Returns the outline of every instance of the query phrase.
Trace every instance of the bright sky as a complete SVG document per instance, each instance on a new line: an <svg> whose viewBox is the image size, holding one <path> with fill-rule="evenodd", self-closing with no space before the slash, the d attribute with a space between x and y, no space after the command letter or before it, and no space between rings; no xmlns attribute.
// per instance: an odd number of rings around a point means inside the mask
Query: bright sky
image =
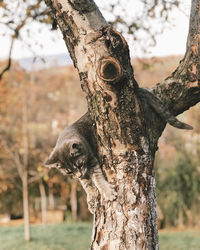
<svg viewBox="0 0 200 250"><path fill-rule="evenodd" d="M174 16L174 27L173 27L169 30L165 30L162 35L160 35L157 39L157 45L153 48L151 50L151 54L154 55L158 56L167 55L172 55L176 54L180 55L185 53L187 37L188 33L189 23L189 15L190 5L186 5L187 8L186 11L188 14L188 16L182 13L177 11L173 16Z"/></svg>
<svg viewBox="0 0 200 250"><path fill-rule="evenodd" d="M136 55L137 56L160 56L171 55L184 54L186 45L186 41L187 37L189 20L188 16L179 11L175 11L170 15L173 17L174 21L173 20L174 26L170 30L168 29L164 30L163 34L157 37L157 45L150 49L150 54ZM26 57L32 57L37 54L38 55L48 55L66 53L67 51L66 47L62 38L61 34L56 33L52 33L48 28L44 28L40 33L36 33L37 25L31 25L30 29L33 35L37 34L37 38L41 40L43 44L43 48L39 45L33 45L33 50L35 54L32 53L28 47L23 46L23 48L19 42L15 43L12 57L15 59ZM0 37L0 58L5 58L8 56L10 41L7 37ZM184 10L189 16L190 4L190 0L181 0L184 4ZM131 54L133 57L135 53L130 46Z"/></svg>

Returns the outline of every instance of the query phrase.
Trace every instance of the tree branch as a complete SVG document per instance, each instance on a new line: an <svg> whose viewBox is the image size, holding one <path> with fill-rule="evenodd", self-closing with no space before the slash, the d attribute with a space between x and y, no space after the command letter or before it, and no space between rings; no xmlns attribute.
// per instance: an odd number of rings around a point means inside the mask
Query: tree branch
<svg viewBox="0 0 200 250"><path fill-rule="evenodd" d="M14 31L14 35L12 37L9 53L8 63L6 67L4 68L0 74L0 80L1 80L5 72L9 70L11 66L12 60L11 55L12 57L12 52L15 39L17 39L19 37L19 33L22 28L23 28L27 21L29 17L29 15L27 15L21 22L13 31Z"/></svg>
<svg viewBox="0 0 200 250"><path fill-rule="evenodd" d="M9 52L9 56L7 66L1 71L0 76L0 80L1 80L5 72L9 70L11 66L12 59L11 58L13 47L14 42L15 38L16 37L12 37L10 48Z"/></svg>
<svg viewBox="0 0 200 250"><path fill-rule="evenodd" d="M1 137L0 140L1 138L1 143L4 149L10 157L14 163L17 169L19 175L22 180L23 174L23 166L21 162L20 161L18 153L15 150L14 154L9 147L6 141Z"/></svg>
<svg viewBox="0 0 200 250"><path fill-rule="evenodd" d="M47 9L43 11L39 12L36 12L32 14L30 10L35 10L35 6L39 4L40 2L35 5L32 5L27 8L27 15L25 17L16 28L15 27L14 29L8 26L10 25L8 24L13 23L13 21L9 21L6 23L1 23L3 24L10 28L14 33L12 37L11 44L10 46L8 59L7 66L1 71L0 76L0 80L1 80L4 74L10 69L12 62L12 57L11 59L13 47L15 39L17 39L19 38L19 34L20 30L24 27L27 21L30 17L33 19L35 19L39 17L44 15L48 15L49 13L49 11Z"/></svg>
<svg viewBox="0 0 200 250"><path fill-rule="evenodd" d="M154 92L170 110L175 116L183 112L200 101L200 4L199 0L192 0L189 29L188 37L187 42L187 47L185 55L183 59L180 63L177 69L167 78L161 83L160 83L154 88Z"/></svg>

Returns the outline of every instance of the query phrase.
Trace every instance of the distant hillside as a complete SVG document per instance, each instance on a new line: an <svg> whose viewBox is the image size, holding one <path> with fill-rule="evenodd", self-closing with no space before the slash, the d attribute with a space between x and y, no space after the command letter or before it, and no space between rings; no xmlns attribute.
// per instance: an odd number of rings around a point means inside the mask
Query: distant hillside
<svg viewBox="0 0 200 250"><path fill-rule="evenodd" d="M35 58L33 57L29 57L18 60L19 65L23 68L29 71L33 70L37 70L54 66L58 66L71 65L72 63L72 61L69 55L66 53L67 54L62 54L43 56Z"/></svg>
<svg viewBox="0 0 200 250"><path fill-rule="evenodd" d="M166 57L157 57L138 59L133 59L132 61L134 68L135 76L139 83L143 86L151 86L157 82L161 80L171 73L177 67L178 63L183 56L168 56ZM36 58L32 57L20 59L18 62L20 66L24 69L29 71L34 70L46 69L51 67L60 66L68 66L73 64L71 59L68 54L58 54L56 55L50 55Z"/></svg>
<svg viewBox="0 0 200 250"><path fill-rule="evenodd" d="M161 81L171 74L177 67L182 57L183 56L167 56L165 57L157 57L138 59L134 59L132 62L134 69L134 71L135 77L141 87L151 87L155 85L159 82Z"/></svg>

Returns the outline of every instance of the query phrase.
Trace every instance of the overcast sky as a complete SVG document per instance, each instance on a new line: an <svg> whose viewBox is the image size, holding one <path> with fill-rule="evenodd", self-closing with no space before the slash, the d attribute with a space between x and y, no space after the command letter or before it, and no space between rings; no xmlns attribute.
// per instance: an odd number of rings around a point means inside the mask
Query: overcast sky
<svg viewBox="0 0 200 250"><path fill-rule="evenodd" d="M135 55L138 56L154 56L177 55L184 54L186 45L186 41L187 37L189 20L188 16L179 11L174 11L172 14L173 19L174 27L165 30L162 35L157 36L157 45L150 49L150 54L141 55ZM64 53L68 52L62 38L61 34L56 33L52 33L48 28L44 28L39 34L35 31L38 29L37 25L34 25L30 28L33 33L37 34L37 38L43 42L43 48L39 45L32 45L33 51L32 53L29 48L25 46L22 47L20 43L18 42L15 43L12 57L16 59L38 55L47 55ZM0 58L6 58L8 55L10 40L5 37L0 37ZM184 3L186 13L189 14L190 6L190 0L182 0ZM134 56L134 53L130 45L131 55Z"/></svg>

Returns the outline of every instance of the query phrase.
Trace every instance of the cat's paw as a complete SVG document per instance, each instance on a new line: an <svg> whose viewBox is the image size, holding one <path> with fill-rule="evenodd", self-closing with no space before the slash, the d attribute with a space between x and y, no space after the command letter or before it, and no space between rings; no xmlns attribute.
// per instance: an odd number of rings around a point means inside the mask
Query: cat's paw
<svg viewBox="0 0 200 250"><path fill-rule="evenodd" d="M103 194L106 200L108 200L112 201L116 199L117 197L117 192L115 190L115 186L109 183L108 184L107 186L106 184L105 191L104 189Z"/></svg>
<svg viewBox="0 0 200 250"><path fill-rule="evenodd" d="M94 204L96 204L95 200L89 200L91 201L87 201L88 207L88 209L92 215L93 214L95 213L95 209L96 205Z"/></svg>
<svg viewBox="0 0 200 250"><path fill-rule="evenodd" d="M95 192L91 192L91 193L87 195L87 202L89 211L93 214L94 214L96 206L96 200L97 194Z"/></svg>

